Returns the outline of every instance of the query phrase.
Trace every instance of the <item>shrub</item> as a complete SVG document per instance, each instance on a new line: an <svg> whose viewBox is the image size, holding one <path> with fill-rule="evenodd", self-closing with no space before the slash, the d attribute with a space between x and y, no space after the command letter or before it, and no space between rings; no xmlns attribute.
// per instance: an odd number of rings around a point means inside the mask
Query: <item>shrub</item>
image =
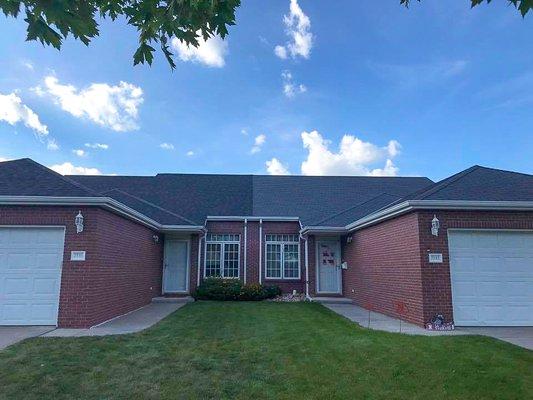
<svg viewBox="0 0 533 400"><path fill-rule="evenodd" d="M197 289L192 293L192 297L196 300L210 300L229 301L233 300L252 301L257 301L275 297L281 294L281 289L276 286L266 286L258 284L251 284L243 285L239 279L225 279L217 277L211 277L203 280Z"/></svg>
<svg viewBox="0 0 533 400"><path fill-rule="evenodd" d="M241 281L237 279L226 279L215 277L211 277L203 280L202 282L192 295L195 300L238 300L240 296L242 285Z"/></svg>

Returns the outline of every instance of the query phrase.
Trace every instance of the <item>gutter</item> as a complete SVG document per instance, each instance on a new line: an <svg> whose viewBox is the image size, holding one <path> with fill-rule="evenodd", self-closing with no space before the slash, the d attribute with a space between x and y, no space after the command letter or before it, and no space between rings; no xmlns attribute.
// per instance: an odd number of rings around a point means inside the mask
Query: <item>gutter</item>
<svg viewBox="0 0 533 400"><path fill-rule="evenodd" d="M75 206L98 206L134 220L157 231L178 232L202 232L203 226L197 225L168 225L162 224L110 197L65 197L43 196L0 196L0 205L52 205Z"/></svg>
<svg viewBox="0 0 533 400"><path fill-rule="evenodd" d="M533 201L475 201L453 200L409 200L366 216L345 226L332 227L324 226L306 226L302 228L300 232L302 235L311 233L316 234L346 234L365 227L409 212L415 210L434 209L447 210L463 210L494 211L498 210L507 211L533 211Z"/></svg>
<svg viewBox="0 0 533 400"><path fill-rule="evenodd" d="M213 216L207 216L205 220L212 221L270 221L291 221L298 222L300 221L299 217L292 217L270 216Z"/></svg>

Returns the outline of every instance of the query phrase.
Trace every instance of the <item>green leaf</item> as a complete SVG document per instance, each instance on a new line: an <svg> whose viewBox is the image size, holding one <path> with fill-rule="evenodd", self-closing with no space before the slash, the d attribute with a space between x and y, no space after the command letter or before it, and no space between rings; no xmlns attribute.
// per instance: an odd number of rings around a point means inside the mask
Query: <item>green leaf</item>
<svg viewBox="0 0 533 400"><path fill-rule="evenodd" d="M145 43L141 43L141 44L135 53L133 59L134 57L134 65L136 65L140 63L144 64L145 62L151 65L153 60L153 53L156 52L154 48Z"/></svg>

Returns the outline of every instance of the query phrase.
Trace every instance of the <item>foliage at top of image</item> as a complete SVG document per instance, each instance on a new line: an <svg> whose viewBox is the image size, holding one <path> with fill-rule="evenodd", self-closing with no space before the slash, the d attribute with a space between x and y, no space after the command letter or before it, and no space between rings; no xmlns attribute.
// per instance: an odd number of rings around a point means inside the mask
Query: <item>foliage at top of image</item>
<svg viewBox="0 0 533 400"><path fill-rule="evenodd" d="M242 0L28 0L0 0L0 10L7 16L16 18L23 14L27 27L27 41L36 40L45 45L52 46L59 50L64 40L70 35L88 45L93 38L99 35L97 17L116 19L123 16L127 23L137 29L139 37L139 45L133 56L134 65L141 63L152 64L155 51L154 46L159 46L172 69L175 68L174 56L168 43L173 37L190 46L198 47L200 38L206 40L210 37L217 35L224 39L228 33L228 26L235 25L235 13ZM533 8L533 0L507 0L524 16ZM489 3L493 0L470 0L473 7L484 2ZM400 4L408 7L413 0L400 0ZM268 2L263 3L266 7Z"/></svg>
<svg viewBox="0 0 533 400"><path fill-rule="evenodd" d="M241 0L65 0L0 0L0 8L5 15L17 18L24 11L27 25L27 40L38 40L44 45L50 45L59 50L64 40L70 35L88 45L93 38L99 35L97 17L116 19L123 16L129 25L136 27L139 35L139 45L133 57L134 65L140 63L152 63L155 50L154 46L158 44L171 67L176 68L168 42L174 37L189 45L197 47L199 38L206 40L212 36L217 35L223 38L228 34L228 26L235 24L235 12Z"/></svg>
<svg viewBox="0 0 533 400"><path fill-rule="evenodd" d="M533 0L508 0L509 4L511 4L517 8L523 17L527 14L529 10L533 9ZM485 2L488 4L493 0L471 0L471 6L474 7ZM400 4L404 5L407 7L409 6L412 0L400 0ZM421 2L421 0L416 1Z"/></svg>

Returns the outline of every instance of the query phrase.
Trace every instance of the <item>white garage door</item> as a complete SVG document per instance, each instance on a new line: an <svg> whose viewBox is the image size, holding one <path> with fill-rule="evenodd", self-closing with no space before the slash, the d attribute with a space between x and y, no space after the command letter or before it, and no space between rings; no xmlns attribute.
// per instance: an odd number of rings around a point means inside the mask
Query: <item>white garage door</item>
<svg viewBox="0 0 533 400"><path fill-rule="evenodd" d="M64 228L4 228L0 228L0 325L57 325L61 270L63 256Z"/></svg>
<svg viewBox="0 0 533 400"><path fill-rule="evenodd" d="M453 309L455 324L461 326L533 326L533 232L517 231L457 231L449 231L450 261Z"/></svg>

